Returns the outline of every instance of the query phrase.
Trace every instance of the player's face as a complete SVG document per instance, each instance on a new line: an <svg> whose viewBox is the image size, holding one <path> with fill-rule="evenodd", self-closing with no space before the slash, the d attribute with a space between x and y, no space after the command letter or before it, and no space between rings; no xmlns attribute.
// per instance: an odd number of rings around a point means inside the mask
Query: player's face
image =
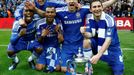
<svg viewBox="0 0 134 75"><path fill-rule="evenodd" d="M96 1L91 4L91 9L90 7L91 11L95 17L100 17L102 13L103 9L103 7L101 3L102 2Z"/></svg>
<svg viewBox="0 0 134 75"><path fill-rule="evenodd" d="M66 3L67 1L69 11L73 11L72 12L76 10L77 8L77 6L78 0L66 0Z"/></svg>
<svg viewBox="0 0 134 75"><path fill-rule="evenodd" d="M38 4L42 6L42 4L43 6L46 0L37 0L38 3L40 3Z"/></svg>
<svg viewBox="0 0 134 75"><path fill-rule="evenodd" d="M48 22L52 22L53 21L55 16L56 16L56 12L54 7L47 7L46 9L46 13L45 14Z"/></svg>
<svg viewBox="0 0 134 75"><path fill-rule="evenodd" d="M29 9L25 7L24 6L24 11L23 15L24 13L24 18L26 22L31 22L33 19L34 11Z"/></svg>

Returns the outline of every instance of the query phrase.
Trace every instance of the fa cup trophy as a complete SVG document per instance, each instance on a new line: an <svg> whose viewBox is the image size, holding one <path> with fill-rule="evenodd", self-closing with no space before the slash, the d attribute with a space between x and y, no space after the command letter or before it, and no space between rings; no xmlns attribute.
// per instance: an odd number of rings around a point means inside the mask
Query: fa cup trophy
<svg viewBox="0 0 134 75"><path fill-rule="evenodd" d="M67 71L66 75L92 75L92 67L90 62L88 58L85 58L83 55L83 53L80 47L78 50L78 54L76 54L76 57L75 55L74 60L68 60L67 63Z"/></svg>

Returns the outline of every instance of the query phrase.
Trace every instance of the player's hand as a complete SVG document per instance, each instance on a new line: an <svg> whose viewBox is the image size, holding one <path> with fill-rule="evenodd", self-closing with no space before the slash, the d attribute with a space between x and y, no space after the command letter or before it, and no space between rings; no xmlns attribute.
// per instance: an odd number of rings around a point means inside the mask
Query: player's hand
<svg viewBox="0 0 134 75"><path fill-rule="evenodd" d="M60 25L56 25L55 27L55 31L58 33L60 32L58 32L60 27L58 26Z"/></svg>
<svg viewBox="0 0 134 75"><path fill-rule="evenodd" d="M22 28L19 33L19 36L24 36L26 33L26 28Z"/></svg>
<svg viewBox="0 0 134 75"><path fill-rule="evenodd" d="M58 39L59 43L61 43L65 40L64 39L62 34L58 34Z"/></svg>
<svg viewBox="0 0 134 75"><path fill-rule="evenodd" d="M62 34L63 32L61 28L61 26L57 25L56 24L55 30L58 34Z"/></svg>
<svg viewBox="0 0 134 75"><path fill-rule="evenodd" d="M25 19L19 19L19 22L20 26L25 27L27 27L27 25L24 20Z"/></svg>
<svg viewBox="0 0 134 75"><path fill-rule="evenodd" d="M93 56L90 60L91 63L93 64L97 64L97 63L99 60L101 56L102 55L97 54Z"/></svg>
<svg viewBox="0 0 134 75"><path fill-rule="evenodd" d="M50 28L48 27L44 29L43 28L41 36L45 37L46 36L50 33Z"/></svg>
<svg viewBox="0 0 134 75"><path fill-rule="evenodd" d="M25 5L29 10L31 10L35 11L36 9L36 7L34 3L29 1L27 1L26 0Z"/></svg>
<svg viewBox="0 0 134 75"><path fill-rule="evenodd" d="M80 27L80 31L82 34L86 32L86 27L84 26L82 27Z"/></svg>

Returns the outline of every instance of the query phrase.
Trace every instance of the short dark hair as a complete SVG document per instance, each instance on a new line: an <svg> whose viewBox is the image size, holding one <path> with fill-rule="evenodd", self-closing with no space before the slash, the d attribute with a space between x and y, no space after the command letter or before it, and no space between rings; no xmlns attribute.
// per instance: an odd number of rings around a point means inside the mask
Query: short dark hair
<svg viewBox="0 0 134 75"><path fill-rule="evenodd" d="M48 6L45 8L54 8L56 12L56 10L54 6L53 6ZM46 12L46 9L45 10Z"/></svg>
<svg viewBox="0 0 134 75"><path fill-rule="evenodd" d="M102 6L102 1L100 0L92 0L90 3L90 9L91 7L93 2L100 2Z"/></svg>

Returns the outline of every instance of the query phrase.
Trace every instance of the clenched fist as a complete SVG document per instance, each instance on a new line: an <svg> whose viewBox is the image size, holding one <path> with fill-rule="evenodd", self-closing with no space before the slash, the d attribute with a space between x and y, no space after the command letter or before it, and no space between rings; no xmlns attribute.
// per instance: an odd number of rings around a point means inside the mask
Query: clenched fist
<svg viewBox="0 0 134 75"><path fill-rule="evenodd" d="M50 28L46 28L42 30L42 32L41 36L45 37L46 36L50 33Z"/></svg>
<svg viewBox="0 0 134 75"><path fill-rule="evenodd" d="M86 27L84 26L82 27L80 27L80 31L82 34L86 32Z"/></svg>
<svg viewBox="0 0 134 75"><path fill-rule="evenodd" d="M19 33L19 36L24 36L26 33L26 28L22 28Z"/></svg>

